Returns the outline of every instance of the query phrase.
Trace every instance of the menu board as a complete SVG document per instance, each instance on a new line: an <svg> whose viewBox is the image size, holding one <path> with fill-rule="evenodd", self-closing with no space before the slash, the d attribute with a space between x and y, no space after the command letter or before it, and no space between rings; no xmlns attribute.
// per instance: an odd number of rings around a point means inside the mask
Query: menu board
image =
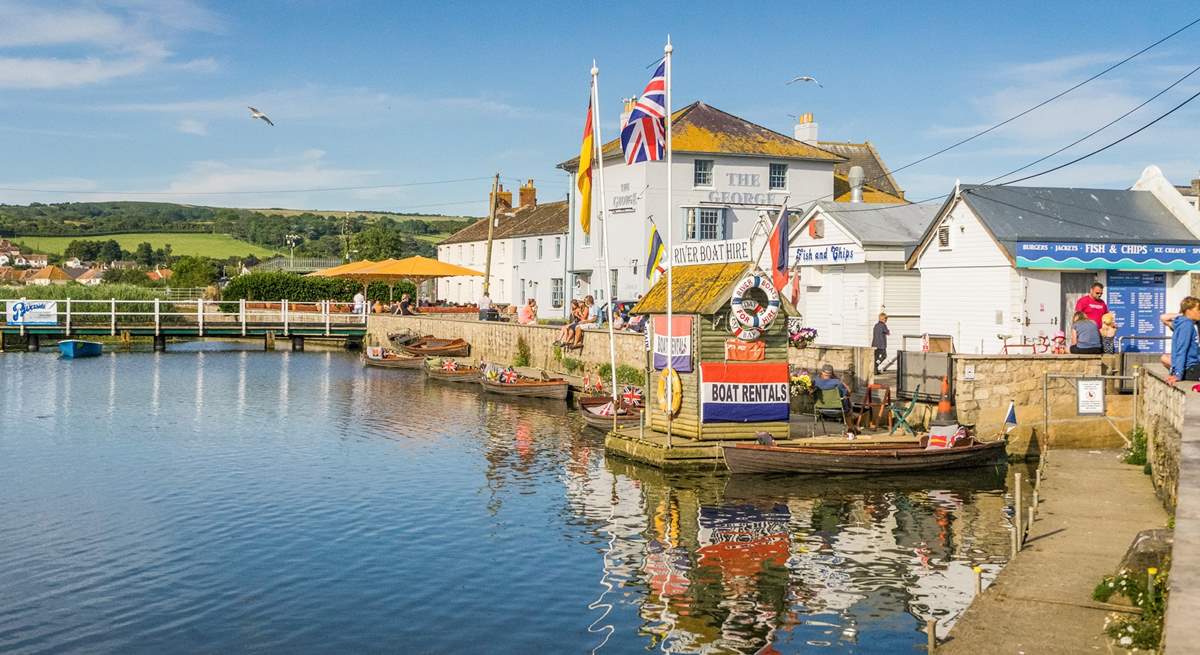
<svg viewBox="0 0 1200 655"><path fill-rule="evenodd" d="M1139 339L1135 337L1166 337L1166 330L1159 317L1166 311L1166 285L1164 273L1110 271L1107 276L1108 284L1106 301L1110 310L1115 316L1118 337L1122 339L1122 350L1129 352L1142 352L1151 353L1164 352L1166 341L1162 339Z"/></svg>

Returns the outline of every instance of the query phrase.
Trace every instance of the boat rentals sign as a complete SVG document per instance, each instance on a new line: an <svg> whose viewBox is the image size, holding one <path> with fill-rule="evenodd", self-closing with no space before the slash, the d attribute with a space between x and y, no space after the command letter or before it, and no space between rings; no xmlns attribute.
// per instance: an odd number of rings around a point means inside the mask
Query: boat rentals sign
<svg viewBox="0 0 1200 655"><path fill-rule="evenodd" d="M702 362L700 366L701 374L701 423L787 421L789 417L789 401L788 366L787 362L755 363Z"/></svg>
<svg viewBox="0 0 1200 655"><path fill-rule="evenodd" d="M661 370L667 367L668 357L670 358L670 367L677 372L693 372L692 357L692 316L672 316L672 329L668 332L666 315L653 316L653 365L655 370Z"/></svg>
<svg viewBox="0 0 1200 655"><path fill-rule="evenodd" d="M735 239L720 241L699 241L687 242L673 246L670 263L679 266L726 263L747 262L751 260L751 248L749 239Z"/></svg>
<svg viewBox="0 0 1200 655"><path fill-rule="evenodd" d="M43 301L11 300L6 302L6 321L8 326L52 326L58 324L57 309L57 301Z"/></svg>

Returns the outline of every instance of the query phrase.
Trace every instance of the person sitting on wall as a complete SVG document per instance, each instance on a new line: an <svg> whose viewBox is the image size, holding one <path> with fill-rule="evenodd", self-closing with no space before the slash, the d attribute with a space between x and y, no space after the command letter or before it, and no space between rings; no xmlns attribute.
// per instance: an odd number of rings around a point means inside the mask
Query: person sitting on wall
<svg viewBox="0 0 1200 655"><path fill-rule="evenodd" d="M399 315L407 316L416 315L417 312L408 293L404 293L401 298L398 310Z"/></svg>
<svg viewBox="0 0 1200 655"><path fill-rule="evenodd" d="M847 385L836 376L834 369L831 364L826 363L820 368L819 375L812 383L817 389L824 390L837 389L843 404L843 410L849 414L850 408L850 393Z"/></svg>
<svg viewBox="0 0 1200 655"><path fill-rule="evenodd" d="M583 344L584 329L595 327L599 324L600 320L599 315L599 310L592 295L589 295L585 297L581 306L581 319L574 330L574 338L571 344L571 348L582 348Z"/></svg>
<svg viewBox="0 0 1200 655"><path fill-rule="evenodd" d="M1200 299L1189 295L1181 301L1180 314L1174 318L1170 358L1170 372L1166 382L1173 384L1181 380L1200 381L1200 334L1195 323L1200 320Z"/></svg>
<svg viewBox="0 0 1200 655"><path fill-rule="evenodd" d="M1054 336L1051 341L1051 354L1058 355L1068 354L1067 340L1065 332L1059 330Z"/></svg>
<svg viewBox="0 0 1200 655"><path fill-rule="evenodd" d="M1103 354L1102 340L1099 326L1081 311L1075 311L1072 320L1072 344L1069 351L1073 354Z"/></svg>
<svg viewBox="0 0 1200 655"><path fill-rule="evenodd" d="M560 330L559 338L554 343L554 345L567 346L573 341L574 331L580 320L580 308L581 302L575 298L570 301L570 307L568 315L568 323L563 326Z"/></svg>
<svg viewBox="0 0 1200 655"><path fill-rule="evenodd" d="M516 310L516 319L518 324L525 325L536 323L536 302L534 298L529 298L526 303Z"/></svg>

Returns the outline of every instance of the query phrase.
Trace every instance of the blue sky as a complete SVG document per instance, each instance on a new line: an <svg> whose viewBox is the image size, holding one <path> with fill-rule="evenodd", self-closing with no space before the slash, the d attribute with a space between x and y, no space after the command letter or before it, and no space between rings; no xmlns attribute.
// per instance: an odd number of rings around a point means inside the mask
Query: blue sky
<svg viewBox="0 0 1200 655"><path fill-rule="evenodd" d="M0 190L0 202L15 203L130 198L231 206L401 210L482 214L490 175L500 170L508 187L533 177L542 200L565 198L568 181L554 165L577 154L592 57L599 61L604 136L614 137L620 97L640 93L669 31L675 46L675 106L697 99L790 135L793 114L815 112L823 140L870 140L894 169L1072 85L1200 16L1194 2L1100 2L920 3L919 11L892 3L779 3L353 2L203 2L199 0L0 0L0 187L51 190L47 193ZM912 200L945 193L955 181L980 182L1052 151L1131 108L1200 63L1200 24L1063 99L994 133L896 175ZM1143 134L1095 158L1036 181L1042 185L1128 187L1147 164L1158 164L1173 182L1184 184L1200 171L1200 99ZM1152 104L1039 169L1121 137L1200 89L1200 72ZM233 194L229 192L404 184L465 179L453 183L333 192ZM258 106L276 122L275 128L249 118L246 105ZM783 84L799 73L817 77L825 86ZM148 191L175 195L125 195L118 191Z"/></svg>

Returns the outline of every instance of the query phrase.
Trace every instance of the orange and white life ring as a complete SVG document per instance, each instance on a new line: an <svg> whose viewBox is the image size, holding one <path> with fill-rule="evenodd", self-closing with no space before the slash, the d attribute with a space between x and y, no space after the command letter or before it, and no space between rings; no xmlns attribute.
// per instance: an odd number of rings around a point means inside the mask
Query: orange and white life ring
<svg viewBox="0 0 1200 655"><path fill-rule="evenodd" d="M661 370L658 377L657 398L659 410L673 417L680 412L682 397L681 381L677 372L673 369L668 367ZM668 379L670 388L670 398L667 394Z"/></svg>

